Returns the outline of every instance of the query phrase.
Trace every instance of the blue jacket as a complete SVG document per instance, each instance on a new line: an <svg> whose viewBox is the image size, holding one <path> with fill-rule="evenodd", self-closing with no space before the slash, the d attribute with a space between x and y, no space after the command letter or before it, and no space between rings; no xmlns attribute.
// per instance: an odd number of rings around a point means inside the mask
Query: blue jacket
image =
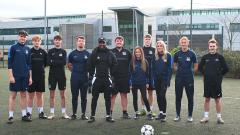
<svg viewBox="0 0 240 135"><path fill-rule="evenodd" d="M29 75L29 70L31 70L31 52L29 47L24 44L17 43L17 44L11 46L8 53L8 69L12 69L13 75L15 77L28 77Z"/></svg>
<svg viewBox="0 0 240 135"><path fill-rule="evenodd" d="M72 72L71 76L75 78L76 77L82 79L87 79L87 61L89 57L90 53L88 51L84 50L82 51L74 50L69 54L68 58L68 62L72 64Z"/></svg>
<svg viewBox="0 0 240 135"><path fill-rule="evenodd" d="M181 50L177 52L176 52L174 56L174 63L178 64L177 65L176 77L184 78L187 77L193 77L193 66L196 62L197 64L197 60L195 52L191 50L186 51L188 52L184 52Z"/></svg>
<svg viewBox="0 0 240 135"><path fill-rule="evenodd" d="M149 84L148 73L149 69L147 65L147 67L146 72L143 71L141 67L141 62L140 60L136 60L135 63L135 65L134 70L131 63L130 74L130 86L135 85L144 85Z"/></svg>
<svg viewBox="0 0 240 135"><path fill-rule="evenodd" d="M165 83L169 86L170 86L170 82L172 74L172 68L173 62L172 57L170 53L167 53L167 58L165 59L162 58L163 55L159 55L159 59L157 61L155 57L154 56L154 60L152 62L152 73L154 78L154 82L156 82L159 78Z"/></svg>

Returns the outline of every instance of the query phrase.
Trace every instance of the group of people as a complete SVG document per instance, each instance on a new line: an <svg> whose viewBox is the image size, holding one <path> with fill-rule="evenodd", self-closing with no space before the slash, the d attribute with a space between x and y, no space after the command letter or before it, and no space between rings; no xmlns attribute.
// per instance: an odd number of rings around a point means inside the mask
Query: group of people
<svg viewBox="0 0 240 135"><path fill-rule="evenodd" d="M204 123L209 121L209 109L210 99L214 97L216 104L217 118L217 122L223 124L224 122L221 116L221 104L222 90L221 85L223 76L228 70L224 57L217 52L218 44L215 39L210 39L208 43L209 53L203 56L198 66L196 55L193 51L189 49L189 41L187 37L183 37L178 41L181 49L172 56L168 51L165 42L160 40L156 42L156 48L153 48L152 37L148 34L144 36L144 43L143 47L137 46L134 48L132 53L128 50L124 48L124 38L120 36L115 37L115 48L110 50L106 45L106 39L101 36L98 40L98 46L90 53L85 48L85 36L76 36L76 49L71 52L68 56L65 50L61 48L62 38L59 34L54 37L54 47L47 52L41 48L41 37L37 35L32 37L33 49L25 45L28 35L27 31L21 30L18 35L18 43L11 46L8 56L8 71L10 84L9 109L9 113L8 124L13 123L13 116L17 92L20 92L20 103L22 111L22 121L31 122L33 103L36 94L36 102L40 119L55 119L54 109L55 103L55 91L57 85L60 93L62 118L76 120L77 116L78 98L80 94L81 102L81 119L86 120L90 123L94 122L98 100L100 93L104 93L104 97L106 110L106 122L115 122L112 116L117 95L120 93L122 110L122 118L127 119L132 118L128 113L128 93L132 92L135 115L132 117L135 119L139 119L141 115L147 115L148 120L156 119L165 122L167 105L166 95L167 89L170 85L172 74L175 70L176 74L175 80L176 114L174 121L180 121L181 105L183 90L185 89L188 101L188 115L187 122L193 122L194 90L194 72L200 71L203 75L205 104L204 102L204 118L199 122ZM65 96L66 82L65 65L71 72L71 79L70 79L72 99L72 115L68 117L65 106L66 102ZM50 114L46 117L43 107L43 92L45 92L45 68L48 64L49 70L48 84L50 92ZM88 92L92 92L91 109L91 114L90 118L86 115L87 97ZM157 116L153 112L153 107L154 91L155 89L159 113ZM138 105L138 91L140 89L142 105L142 108L139 112Z"/></svg>

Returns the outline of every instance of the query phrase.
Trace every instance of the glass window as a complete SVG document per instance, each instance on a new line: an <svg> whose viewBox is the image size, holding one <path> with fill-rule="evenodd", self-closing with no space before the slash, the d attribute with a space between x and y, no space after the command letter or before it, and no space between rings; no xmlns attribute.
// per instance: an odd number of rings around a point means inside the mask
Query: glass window
<svg viewBox="0 0 240 135"><path fill-rule="evenodd" d="M103 32L112 32L112 26L103 26Z"/></svg>

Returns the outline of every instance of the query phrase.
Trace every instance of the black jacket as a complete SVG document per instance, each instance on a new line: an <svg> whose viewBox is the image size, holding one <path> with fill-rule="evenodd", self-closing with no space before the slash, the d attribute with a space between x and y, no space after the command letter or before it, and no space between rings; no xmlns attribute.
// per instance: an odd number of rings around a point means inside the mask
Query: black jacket
<svg viewBox="0 0 240 135"><path fill-rule="evenodd" d="M103 48L96 47L98 48L95 48L89 58L87 63L89 74L89 79L92 79L93 75L94 76L98 78L108 78L114 76L114 68L117 64L117 62L116 58L112 52L109 49L105 48L101 49Z"/></svg>
<svg viewBox="0 0 240 135"><path fill-rule="evenodd" d="M65 76L65 68L64 68L66 64L66 51L64 49L60 48L61 49L53 48L48 51L48 53L47 62L50 67L49 75L50 74L61 76Z"/></svg>

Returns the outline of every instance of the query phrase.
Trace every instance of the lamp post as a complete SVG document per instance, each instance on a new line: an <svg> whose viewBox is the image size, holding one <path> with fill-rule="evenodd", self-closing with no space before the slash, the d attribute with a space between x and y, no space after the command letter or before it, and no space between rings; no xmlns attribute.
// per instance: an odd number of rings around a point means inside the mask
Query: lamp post
<svg viewBox="0 0 240 135"><path fill-rule="evenodd" d="M191 0L191 4L190 13L190 49L192 46L192 0Z"/></svg>

